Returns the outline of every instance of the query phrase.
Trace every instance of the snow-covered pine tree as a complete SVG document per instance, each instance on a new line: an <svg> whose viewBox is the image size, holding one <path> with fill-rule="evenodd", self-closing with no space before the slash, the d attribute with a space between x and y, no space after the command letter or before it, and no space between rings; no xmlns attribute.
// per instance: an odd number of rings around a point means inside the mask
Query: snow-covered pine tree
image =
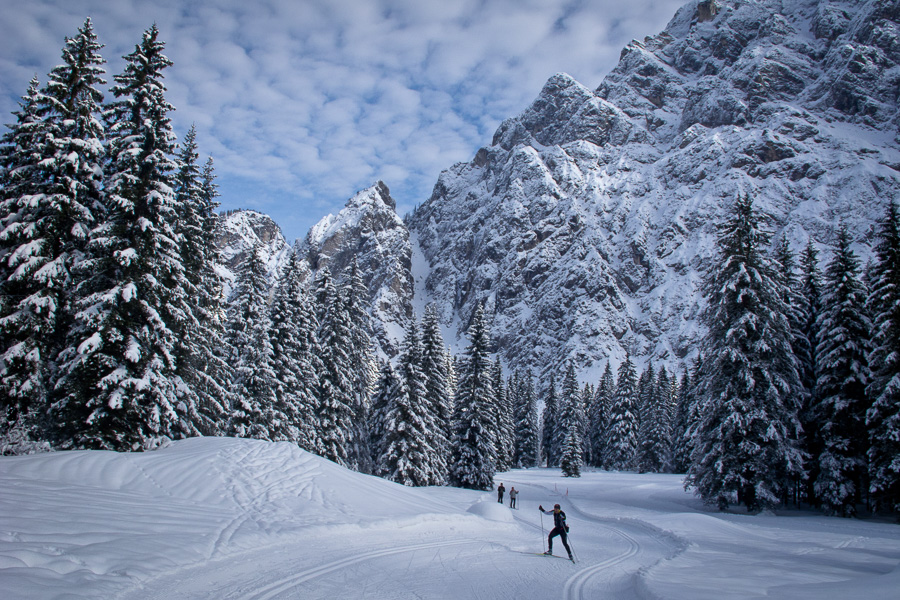
<svg viewBox="0 0 900 600"><path fill-rule="evenodd" d="M316 453L343 466L352 466L353 460L350 444L353 434L354 405L353 396L354 384L352 376L353 370L351 358L352 331L345 305L336 289L329 268L323 267L316 275L316 300L319 318L319 330L318 335L322 370L319 377Z"/></svg>
<svg viewBox="0 0 900 600"><path fill-rule="evenodd" d="M667 370L663 365L656 373L656 377L651 386L650 405L646 413L648 421L645 426L641 449L641 463L640 468L644 471L657 473L667 471L671 460L671 449L670 445L672 413L672 391L671 384Z"/></svg>
<svg viewBox="0 0 900 600"><path fill-rule="evenodd" d="M178 169L175 176L176 211L178 215L176 230L181 240L180 253L185 270L185 278L190 314L176 338L176 358L177 372L186 385L182 395L190 394L188 406L196 406L196 414L191 417L198 430L205 435L216 435L223 432L231 406L230 390L233 372L224 354L224 318L222 304L222 281L215 267L220 260L217 242L218 225L215 178L214 168L209 160L202 171L198 164L196 133L193 125L185 137L178 158Z"/></svg>
<svg viewBox="0 0 900 600"><path fill-rule="evenodd" d="M519 382L520 371L516 370L512 374L508 376L504 384L508 403L510 407L511 431L510 464L510 468L517 468L518 456L518 422L517 411L521 403L519 396L521 389L520 380Z"/></svg>
<svg viewBox="0 0 900 600"><path fill-rule="evenodd" d="M6 154L11 160L3 184L4 224L0 240L8 253L0 318L4 342L0 352L0 394L31 417L27 426L31 436L47 437L46 415L57 378L57 356L62 350L71 324L73 271L81 260L88 235L102 209L100 202L104 128L99 118L103 96L97 86L105 84L99 43L88 18L74 38L67 38L62 53L63 63L50 71L47 84L39 93L31 89L9 139L17 145Z"/></svg>
<svg viewBox="0 0 900 600"><path fill-rule="evenodd" d="M796 399L790 396L796 389L798 377L791 349L791 334L778 277L771 260L763 253L770 239L750 198L742 195L735 203L718 236L718 260L709 270L704 289L708 304L703 317L709 329L702 343L703 362L697 385L701 393L700 417L686 485L694 488L704 501L724 508L735 501L754 511L777 504L791 487L791 481L801 473L801 455L797 447L799 428Z"/></svg>
<svg viewBox="0 0 900 600"><path fill-rule="evenodd" d="M276 412L284 415L285 419L273 432L273 441L289 441L305 446L309 445L308 432L313 426L315 407L316 374L309 359L309 349L305 347L304 335L310 326L304 305L306 293L304 287L305 265L295 248L291 253L278 282L272 303L270 336L273 353L272 365L275 376Z"/></svg>
<svg viewBox="0 0 900 600"><path fill-rule="evenodd" d="M451 445L450 481L452 485L472 489L489 490L493 488L493 480L496 465L494 419L493 415L495 402L492 381L492 362L489 357L490 336L485 319L483 306L479 305L476 309L468 332L469 344L460 368L459 381L453 420L453 434Z"/></svg>
<svg viewBox="0 0 900 600"><path fill-rule="evenodd" d="M368 432L367 424L371 387L377 374L372 343L372 329L369 314L367 310L369 292L363 281L357 261L354 256L345 274L345 280L340 293L348 320L350 341L347 351L350 369L352 421L351 438L350 463L356 470L367 473L372 472L373 465L369 463Z"/></svg>
<svg viewBox="0 0 900 600"><path fill-rule="evenodd" d="M615 383L610 362L608 361L596 390L590 407L588 435L591 445L592 466L599 467L604 466L604 458L606 453L607 435L610 408L612 404L615 390Z"/></svg>
<svg viewBox="0 0 900 600"><path fill-rule="evenodd" d="M891 200L880 226L879 239L875 249L877 258L870 297L870 308L874 323L873 346L869 361L872 366L872 381L869 388L869 395L874 401L867 414L866 424L869 430L870 444L868 454L870 473L870 490L876 509L883 511L900 511L900 206L896 200Z"/></svg>
<svg viewBox="0 0 900 600"><path fill-rule="evenodd" d="M503 371L501 362L498 358L494 364L492 370L493 379L492 384L494 390L495 404L496 433L495 444L497 455L496 471L508 471L513 465L514 430L511 404L507 388L503 379Z"/></svg>
<svg viewBox="0 0 900 600"><path fill-rule="evenodd" d="M433 463L435 452L427 443L433 436L432 432L436 425L426 398L425 377L421 370L422 349L416 324L413 320L407 330L399 360L399 377L402 383L392 396L387 397L387 406L383 420L383 433L379 443L383 449L376 469L383 477L408 486L427 486L435 479Z"/></svg>
<svg viewBox="0 0 900 600"><path fill-rule="evenodd" d="M583 464L592 464L592 448L589 435L589 412L595 397L595 391L593 387L590 383L586 383L581 391L582 421L580 425L580 431L582 439L583 447L582 455L583 459Z"/></svg>
<svg viewBox="0 0 900 600"><path fill-rule="evenodd" d="M434 462L434 479L431 483L435 485L443 485L447 482L450 453L450 425L452 413L452 398L450 390L447 355L442 337L437 309L432 303L425 308L422 324L422 356L421 365L426 387L426 400L435 422L435 427L430 433L434 437L427 442L435 453Z"/></svg>
<svg viewBox="0 0 900 600"><path fill-rule="evenodd" d="M24 199L40 195L44 179L41 164L45 151L44 121L39 114L39 82L35 77L30 83L28 90L19 103L21 110L14 112L17 118L0 142L0 292L0 406L0 454L27 453L35 442L46 436L39 422L45 403L35 398L46 398L46 361L39 353L23 352L30 345L19 340L18 332L28 332L27 320L19 317L31 317L29 313L19 314L21 299L29 295L23 292L33 283L27 269L24 273L19 262L27 266L27 255L20 261L11 256L19 246L22 205Z"/></svg>
<svg viewBox="0 0 900 600"><path fill-rule="evenodd" d="M634 468L637 460L638 444L638 376L630 355L626 355L626 359L619 367L616 377L617 383L612 405L609 410L609 421L607 443L604 464L608 470L626 470Z"/></svg>
<svg viewBox="0 0 900 600"><path fill-rule="evenodd" d="M563 475L567 477L580 477L583 460L583 443L581 431L584 420L584 409L574 367L570 361L563 380L560 402L561 406L561 416L560 420L565 434L560 460L560 465Z"/></svg>
<svg viewBox="0 0 900 600"><path fill-rule="evenodd" d="M661 434L663 451L662 453L665 458L663 465L665 472L672 472L672 430L678 406L678 397L679 385L677 377L674 373L670 373L667 368L663 367L659 370L658 379L658 386L663 403L665 407L665 422Z"/></svg>
<svg viewBox="0 0 900 600"><path fill-rule="evenodd" d="M806 318L801 297L802 290L797 261L786 235L782 234L775 247L774 260L777 274L780 278L780 284L782 291L784 304L791 333L791 346L796 368L798 369L797 388L790 394L797 399L798 409L798 419L803 427L802 417L805 406L809 406L808 389L804 384L801 373L801 357L809 356L810 350L804 329ZM799 500L800 478L794 484L794 494ZM804 444L803 433L801 428L800 449Z"/></svg>
<svg viewBox="0 0 900 600"><path fill-rule="evenodd" d="M693 400L693 381L686 365L677 389L676 406L672 427L671 444L672 451L671 470L676 473L685 473L689 465L691 452L690 435L690 429Z"/></svg>
<svg viewBox="0 0 900 600"><path fill-rule="evenodd" d="M386 452L386 425L388 412L394 405L394 398L401 394L406 394L405 385L389 360L382 360L379 370L379 375L374 386L373 391L368 433L372 455L372 463L374 467L374 474L385 478L386 474L380 470L381 458Z"/></svg>
<svg viewBox="0 0 900 600"><path fill-rule="evenodd" d="M274 368L274 352L269 335L271 328L268 300L270 287L261 255L261 244L256 242L239 267L229 302L227 337L232 353L231 363L234 367L234 404L230 421L229 431L233 436L269 440L273 440L284 431L284 425L291 417L279 411L276 374Z"/></svg>
<svg viewBox="0 0 900 600"><path fill-rule="evenodd" d="M802 429L801 444L804 454L804 488L803 495L809 503L817 504L814 484L819 475L818 460L822 447L818 424L813 409L818 404L816 382L818 375L818 361L817 352L819 336L819 318L821 311L822 285L822 275L819 267L818 252L811 239L801 255L801 277L798 301L802 320L801 327L801 337L795 346L794 350L803 391L799 418Z"/></svg>
<svg viewBox="0 0 900 600"><path fill-rule="evenodd" d="M867 293L862 281L859 261L852 249L849 231L842 224L833 257L826 267L820 321L820 339L817 351L820 362L816 402L812 410L821 438L821 449L818 459L819 474L814 484L815 494L827 513L852 516L866 486L866 455L868 447L868 436L865 425L866 412L871 405L865 389L869 383L868 355L870 350L871 323L866 314Z"/></svg>
<svg viewBox="0 0 900 600"><path fill-rule="evenodd" d="M516 433L514 464L517 468L529 468L537 466L539 462L538 448L537 411L534 395L534 389L532 376L529 369L524 375L518 371L515 378L517 387L515 411Z"/></svg>
<svg viewBox="0 0 900 600"><path fill-rule="evenodd" d="M653 465L648 466L647 461L654 462L654 457L645 457L645 451L653 444L648 444L648 440L651 434L650 430L655 426L653 421L657 410L655 397L656 371L651 360L646 368L641 374L638 381L638 390L637 394L638 402L638 450L637 467L640 472L653 471Z"/></svg>
<svg viewBox="0 0 900 600"><path fill-rule="evenodd" d="M136 450L153 444L162 437L181 437L198 433L190 417L196 412L179 393L184 384L176 374L175 339L189 315L184 269L179 251L173 183L175 139L168 114L173 108L164 98L163 71L172 64L162 53L164 44L159 40L155 25L145 32L142 41L125 59L125 67L111 90L116 99L105 113L109 143L103 190L106 219L91 231L87 259L78 266L84 278L78 285L78 308L65 353L64 382L56 387L64 392L55 406L57 420L72 427L66 446Z"/></svg>
<svg viewBox="0 0 900 600"><path fill-rule="evenodd" d="M557 393L554 374L550 373L541 420L541 451L542 459L548 467L558 466L561 449L558 438L560 414L559 399Z"/></svg>
<svg viewBox="0 0 900 600"><path fill-rule="evenodd" d="M300 419L298 444L302 448L311 452L316 452L318 440L320 405L318 393L321 388L319 376L325 370L321 359L322 353L318 337L319 327L315 303L312 292L308 288L304 288L298 311L295 316L294 327L299 361L298 365L297 380L303 387L295 389L299 403L298 414Z"/></svg>

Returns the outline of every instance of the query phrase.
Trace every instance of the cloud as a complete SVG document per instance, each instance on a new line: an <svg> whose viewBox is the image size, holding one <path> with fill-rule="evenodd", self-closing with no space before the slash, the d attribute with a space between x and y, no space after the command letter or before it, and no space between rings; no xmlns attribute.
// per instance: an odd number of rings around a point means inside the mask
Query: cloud
<svg viewBox="0 0 900 600"><path fill-rule="evenodd" d="M144 29L156 22L174 65L165 75L169 101L178 108L172 117L179 135L196 123L201 151L215 157L224 208L251 207L273 215L291 239L303 236L310 225L329 212L336 212L352 194L383 177L397 199L399 211L407 210L427 199L441 169L473 156L478 147L489 144L497 124L527 107L550 76L562 70L592 88L614 67L622 47L632 39L659 32L684 0L583 1L561 0L257 0L221 0L188 4L177 0L0 0L0 111L8 116L35 73L44 82L48 71L58 63L65 36L71 36L90 14L108 61L108 80L122 69L121 56L133 50Z"/></svg>

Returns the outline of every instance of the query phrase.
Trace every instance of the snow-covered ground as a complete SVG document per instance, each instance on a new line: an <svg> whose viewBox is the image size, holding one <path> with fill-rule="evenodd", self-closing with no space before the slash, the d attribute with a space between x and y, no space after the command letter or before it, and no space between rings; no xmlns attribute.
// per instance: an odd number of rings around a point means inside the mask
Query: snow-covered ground
<svg viewBox="0 0 900 600"><path fill-rule="evenodd" d="M803 512L753 516L712 512L683 490L680 476L589 472L579 479L565 479L554 469L519 470L498 475L496 482L521 490L519 511L497 503L495 493L445 488L411 489L343 469L288 444L198 437L147 453L72 452L0 459L0 596L5 599L169 599L462 598L669 598L673 599L772 598L799 599L900 598L900 526L892 523L828 518ZM551 519L536 510L558 502L567 511L577 563L540 556ZM558 539L553 551L564 553Z"/></svg>

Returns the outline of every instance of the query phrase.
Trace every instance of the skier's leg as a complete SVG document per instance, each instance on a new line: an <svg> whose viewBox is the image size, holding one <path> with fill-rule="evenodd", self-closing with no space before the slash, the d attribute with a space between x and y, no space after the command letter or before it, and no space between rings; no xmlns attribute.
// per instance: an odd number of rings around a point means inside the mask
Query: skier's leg
<svg viewBox="0 0 900 600"><path fill-rule="evenodd" d="M564 529L560 532L560 536L563 544L569 556L569 558L572 558L572 552L569 546L567 539L567 535Z"/></svg>
<svg viewBox="0 0 900 600"><path fill-rule="evenodd" d="M548 553L552 554L553 538L558 535L560 535L560 528L554 527L551 531L548 537Z"/></svg>

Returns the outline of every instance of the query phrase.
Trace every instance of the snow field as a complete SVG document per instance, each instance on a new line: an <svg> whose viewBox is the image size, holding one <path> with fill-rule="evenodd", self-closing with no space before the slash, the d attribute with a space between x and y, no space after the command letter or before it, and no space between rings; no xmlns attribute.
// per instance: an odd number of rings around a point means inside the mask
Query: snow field
<svg viewBox="0 0 900 600"><path fill-rule="evenodd" d="M300 598L665 598L676 599L735 598L897 598L900 587L900 526L885 522L837 519L802 512L753 516L712 512L683 490L679 476L625 473L586 472L581 479L564 479L556 469L517 470L496 475L495 482L520 490L518 511L496 503L496 493L446 488L409 488L341 468L288 444L221 438L194 438L148 453L68 452L0 459L0 585L5 599L28 600L107 598L146 600L176 598L250 600ZM557 501L567 513L577 564L540 556L553 519L536 511L538 503L550 508ZM558 537L553 552L565 555Z"/></svg>

